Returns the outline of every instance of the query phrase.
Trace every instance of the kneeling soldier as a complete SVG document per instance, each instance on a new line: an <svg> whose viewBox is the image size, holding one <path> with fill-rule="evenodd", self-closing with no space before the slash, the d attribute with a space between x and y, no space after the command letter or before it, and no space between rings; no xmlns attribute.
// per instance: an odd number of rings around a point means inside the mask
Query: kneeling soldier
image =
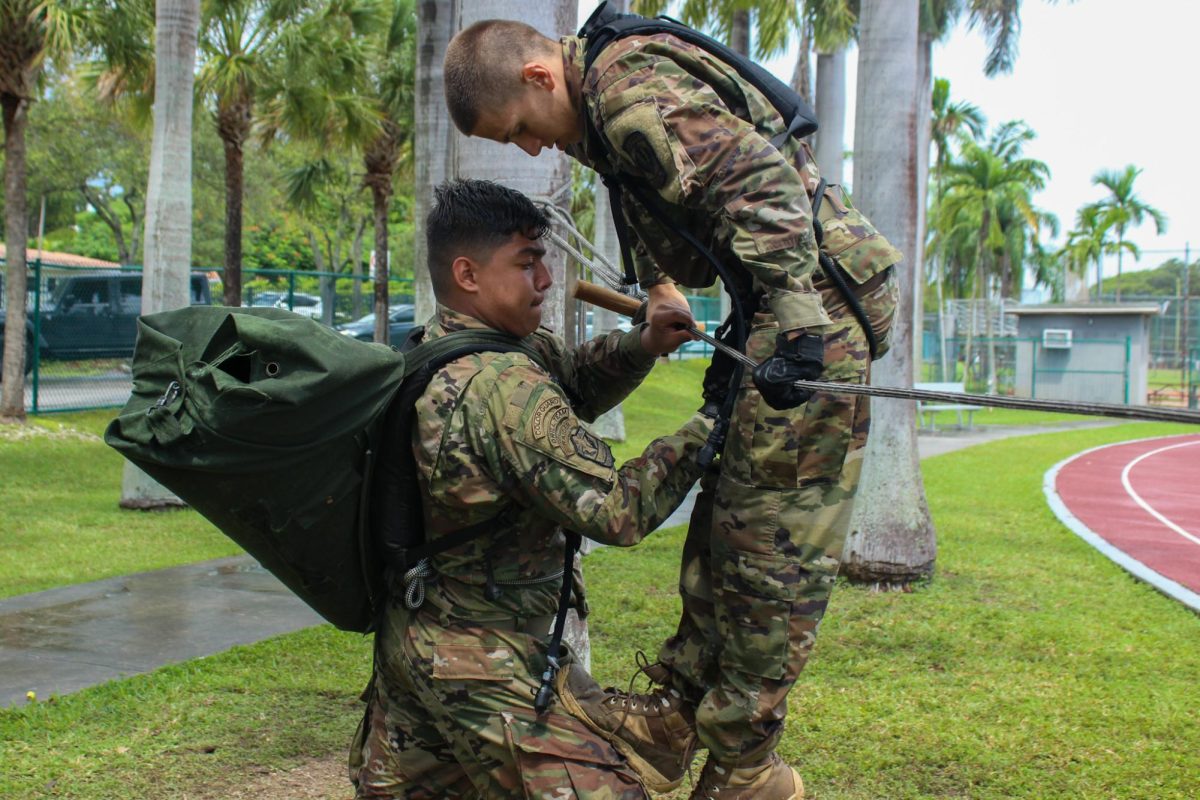
<svg viewBox="0 0 1200 800"><path fill-rule="evenodd" d="M429 267L439 308L424 330L428 339L465 329L494 329L519 337L541 355L548 372L523 353L481 353L460 358L437 371L417 404L412 439L423 503L426 541L486 523L490 532L430 559L429 570L392 579L391 598L377 633L375 670L366 715L352 748L349 771L359 798L647 797L641 779L614 747L557 704L538 714L534 701L548 664L547 640L564 575L564 528L610 545L632 546L669 516L701 474L695 458L711 429L711 421L699 414L676 433L654 441L639 458L617 467L607 445L581 425L622 400L648 374L657 356L692 338L679 327L688 317L676 309L664 308L629 333L612 332L572 351L538 325L551 276L542 261L547 218L522 194L487 181L460 181L440 187L428 221ZM587 686L586 672L572 679ZM558 661L571 667L569 652Z"/></svg>

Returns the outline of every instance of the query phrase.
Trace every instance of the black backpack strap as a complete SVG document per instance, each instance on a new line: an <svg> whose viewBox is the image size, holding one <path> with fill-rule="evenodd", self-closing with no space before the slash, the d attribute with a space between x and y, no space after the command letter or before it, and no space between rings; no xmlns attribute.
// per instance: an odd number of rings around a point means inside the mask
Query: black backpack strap
<svg viewBox="0 0 1200 800"><path fill-rule="evenodd" d="M447 364L466 356L484 352L518 352L526 355L545 368L543 356L525 341L493 331L469 330L449 334L420 344L406 354L405 377L385 416L377 463L372 480L371 527L377 552L386 568L402 572L409 572L422 560L450 548L459 546L495 528L494 519L469 527L428 543L424 542L422 501L416 463L409 443L412 427L415 422L415 405L438 370Z"/></svg>
<svg viewBox="0 0 1200 800"><path fill-rule="evenodd" d="M565 653L561 644L565 629L566 616L569 609L574 580L574 558L581 544L581 535L571 531L564 531L565 540L564 549L564 565L558 606L550 641L547 650L547 666L543 673L540 688L536 694L534 706L536 713L540 715L546 712L554 696L553 685L560 666L560 659Z"/></svg>
<svg viewBox="0 0 1200 800"><path fill-rule="evenodd" d="M621 185L620 179L613 175L601 175L601 179L608 191L610 210L619 243L624 270L624 286L636 285L638 281L629 238L628 224L624 215Z"/></svg>
<svg viewBox="0 0 1200 800"><path fill-rule="evenodd" d="M873 361L877 358L878 342L868 316L857 295L848 284L843 271L836 259L829 255L823 247L823 227L817 218L828 183L823 177L819 182L811 204L814 234L818 249L819 264L823 273L835 286L863 331L868 344L869 355Z"/></svg>

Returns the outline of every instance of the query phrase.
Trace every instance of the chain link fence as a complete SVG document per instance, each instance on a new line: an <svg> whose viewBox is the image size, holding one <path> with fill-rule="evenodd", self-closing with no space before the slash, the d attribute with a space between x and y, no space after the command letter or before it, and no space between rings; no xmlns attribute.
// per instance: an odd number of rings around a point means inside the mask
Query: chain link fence
<svg viewBox="0 0 1200 800"><path fill-rule="evenodd" d="M141 307L142 277L140 267L82 266L37 259L29 264L26 306L25 407L33 414L121 407L131 392L130 365ZM353 337L370 342L374 337L373 288L370 276L300 271L245 269L243 273L243 306L284 308L335 327ZM389 280L389 329L391 341L400 341L414 327L411 278ZM222 291L219 269L193 271L189 277L190 299L193 305L221 304ZM0 318L0 343L3 339L2 316ZM0 306L0 315L9 311Z"/></svg>

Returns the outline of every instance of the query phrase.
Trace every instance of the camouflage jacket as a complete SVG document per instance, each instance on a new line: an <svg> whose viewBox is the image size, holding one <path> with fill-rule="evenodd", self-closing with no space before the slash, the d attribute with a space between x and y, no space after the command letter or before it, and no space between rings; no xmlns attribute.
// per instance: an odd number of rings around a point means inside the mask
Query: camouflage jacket
<svg viewBox="0 0 1200 800"><path fill-rule="evenodd" d="M583 72L585 40L573 36L562 39L568 90L585 117L585 140L567 152L602 173L617 173L656 193L675 222L707 244L725 264L741 263L752 277L754 293L762 295L784 331L827 324L831 321L813 282L818 263L809 197L815 193L820 177L808 146L790 137L778 150L769 140L787 128L782 118L765 97L731 68L699 48L667 34L621 38L606 46L585 76ZM669 232L626 191L623 198L625 216L639 239L633 253L640 283L646 287L669 278L692 287L711 285L718 276L680 237ZM900 255L883 240L884 258L874 258L866 271L872 274L898 261Z"/></svg>
<svg viewBox="0 0 1200 800"><path fill-rule="evenodd" d="M701 472L693 460L711 428L708 419L696 417L677 433L654 441L642 456L618 467L607 444L581 425L620 402L649 373L655 358L641 348L639 327L628 333L612 332L571 351L548 331L539 330L528 341L543 354L550 372L545 372L523 353L485 353L461 358L437 372L418 403L413 443L424 500L426 536L429 540L487 520L495 520L494 531L433 558L437 579L427 586L426 607L444 615L479 620L547 615L555 610L563 565L564 527L603 543L625 546L638 542L675 510ZM425 330L429 340L458 329L487 327L480 321L440 306ZM483 592L489 568L502 596L489 602Z"/></svg>

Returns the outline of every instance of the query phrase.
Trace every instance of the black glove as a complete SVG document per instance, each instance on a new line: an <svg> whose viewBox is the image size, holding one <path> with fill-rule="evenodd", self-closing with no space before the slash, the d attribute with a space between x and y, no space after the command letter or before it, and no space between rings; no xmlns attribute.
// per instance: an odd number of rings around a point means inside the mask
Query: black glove
<svg viewBox="0 0 1200 800"><path fill-rule="evenodd" d="M756 367L753 373L754 384L766 402L774 410L784 410L794 408L806 402L811 397L812 391L794 386L795 380L817 380L823 372L824 339L820 334L805 333L789 341L783 333L777 337L775 353Z"/></svg>

